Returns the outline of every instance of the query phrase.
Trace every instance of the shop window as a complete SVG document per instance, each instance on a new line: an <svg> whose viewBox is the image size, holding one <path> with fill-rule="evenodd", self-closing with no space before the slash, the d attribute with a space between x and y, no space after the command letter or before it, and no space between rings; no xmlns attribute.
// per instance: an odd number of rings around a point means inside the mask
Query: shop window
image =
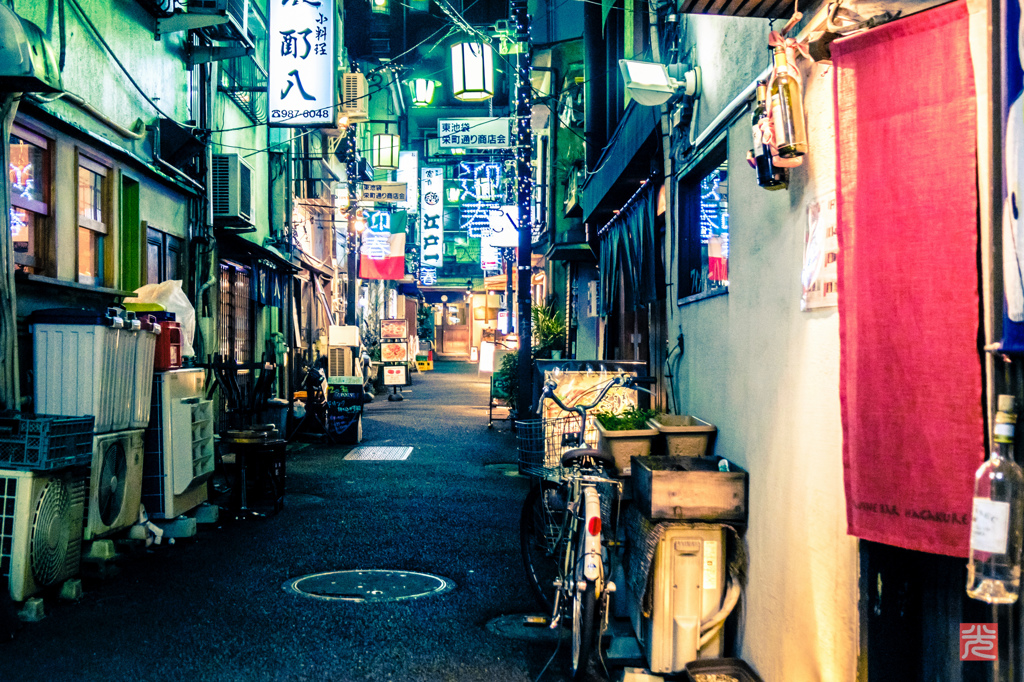
<svg viewBox="0 0 1024 682"><path fill-rule="evenodd" d="M679 305L728 292L729 228L728 193L728 165L723 144L705 157L679 184L678 198L679 208L678 261Z"/></svg>
<svg viewBox="0 0 1024 682"><path fill-rule="evenodd" d="M147 231L146 263L147 267L147 283L153 284L169 280L184 280L183 261L183 243L181 239L168 235L150 227Z"/></svg>
<svg viewBox="0 0 1024 682"><path fill-rule="evenodd" d="M220 264L219 298L220 354L239 363L249 363L253 361L252 343L253 315L251 295L251 273L250 268L226 261Z"/></svg>
<svg viewBox="0 0 1024 682"><path fill-rule="evenodd" d="M85 157L79 157L78 182L78 282L99 286L104 284L105 279L104 272L105 258L104 249L109 219L108 201L109 191L107 168Z"/></svg>
<svg viewBox="0 0 1024 682"><path fill-rule="evenodd" d="M49 192L49 145L47 140L19 127L15 127L9 139L10 147L9 173L10 189L10 216L15 264L18 269L30 272L41 272L43 265L39 245L44 236L50 211Z"/></svg>

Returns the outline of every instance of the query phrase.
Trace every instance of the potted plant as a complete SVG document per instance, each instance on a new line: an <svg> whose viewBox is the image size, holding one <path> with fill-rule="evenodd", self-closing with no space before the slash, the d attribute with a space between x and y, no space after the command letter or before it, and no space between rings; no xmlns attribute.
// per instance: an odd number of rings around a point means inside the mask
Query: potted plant
<svg viewBox="0 0 1024 682"><path fill-rule="evenodd" d="M665 454L669 456L679 456L702 457L710 454L713 448L714 439L717 433L717 428L713 425L694 416L685 415L656 414L649 421L650 425L665 437Z"/></svg>
<svg viewBox="0 0 1024 682"><path fill-rule="evenodd" d="M630 407L618 413L600 412L595 414L595 425L598 433L597 448L612 457L621 476L629 476L631 469L631 458L650 455L652 439L658 434L658 430L650 425L649 421L655 414L653 410L636 407Z"/></svg>
<svg viewBox="0 0 1024 682"><path fill-rule="evenodd" d="M564 349L566 326L560 313L553 304L532 307L533 346L536 357L541 358L561 359L561 354Z"/></svg>

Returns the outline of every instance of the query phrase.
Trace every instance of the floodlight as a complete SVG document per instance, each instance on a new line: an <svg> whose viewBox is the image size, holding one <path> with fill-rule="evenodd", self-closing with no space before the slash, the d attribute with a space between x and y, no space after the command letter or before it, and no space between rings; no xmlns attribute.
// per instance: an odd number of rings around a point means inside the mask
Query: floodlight
<svg viewBox="0 0 1024 682"><path fill-rule="evenodd" d="M691 68L687 64L675 63L667 65L659 63L620 59L619 63L625 85L632 98L643 106L658 106L669 101L680 91L687 96L699 96L701 91L701 71L699 66Z"/></svg>

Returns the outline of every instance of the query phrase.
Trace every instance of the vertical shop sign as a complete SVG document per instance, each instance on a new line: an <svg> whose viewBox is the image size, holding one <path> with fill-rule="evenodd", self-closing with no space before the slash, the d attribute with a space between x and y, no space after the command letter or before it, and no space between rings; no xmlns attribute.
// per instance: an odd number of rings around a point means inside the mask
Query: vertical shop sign
<svg viewBox="0 0 1024 682"><path fill-rule="evenodd" d="M422 167L421 172L421 203L420 218L421 224L420 237L421 257L420 255L421 281L428 285L428 279L436 282L436 271L442 267L443 251L443 196L444 184L443 169L435 167Z"/></svg>
<svg viewBox="0 0 1024 682"><path fill-rule="evenodd" d="M808 219L806 228L803 264L801 276L802 286L801 311L827 307L834 307L838 305L838 248L836 198L836 192L832 191L811 202L808 208Z"/></svg>
<svg viewBox="0 0 1024 682"><path fill-rule="evenodd" d="M269 126L299 126L334 127L336 119L336 20L335 0L274 0L270 2L269 25Z"/></svg>

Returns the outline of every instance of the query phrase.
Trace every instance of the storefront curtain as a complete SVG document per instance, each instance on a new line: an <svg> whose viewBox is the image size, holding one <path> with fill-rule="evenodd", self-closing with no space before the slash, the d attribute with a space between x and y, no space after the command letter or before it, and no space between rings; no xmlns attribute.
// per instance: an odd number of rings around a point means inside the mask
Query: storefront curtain
<svg viewBox="0 0 1024 682"><path fill-rule="evenodd" d="M977 258L976 99L968 40L968 14L965 2L954 2L833 43L836 104L839 262L840 390L848 532L856 537L924 552L963 556L968 552L974 472L984 457L981 368L978 350L979 308Z"/></svg>
<svg viewBox="0 0 1024 682"><path fill-rule="evenodd" d="M620 275L625 277L626 290L631 293L631 300L626 302L634 309L641 308L655 301L657 297L656 282L656 247L655 224L657 206L656 193L651 189L655 183L649 181L648 188L618 215L605 234L600 250L601 296L600 316L605 317L612 313L617 296Z"/></svg>

